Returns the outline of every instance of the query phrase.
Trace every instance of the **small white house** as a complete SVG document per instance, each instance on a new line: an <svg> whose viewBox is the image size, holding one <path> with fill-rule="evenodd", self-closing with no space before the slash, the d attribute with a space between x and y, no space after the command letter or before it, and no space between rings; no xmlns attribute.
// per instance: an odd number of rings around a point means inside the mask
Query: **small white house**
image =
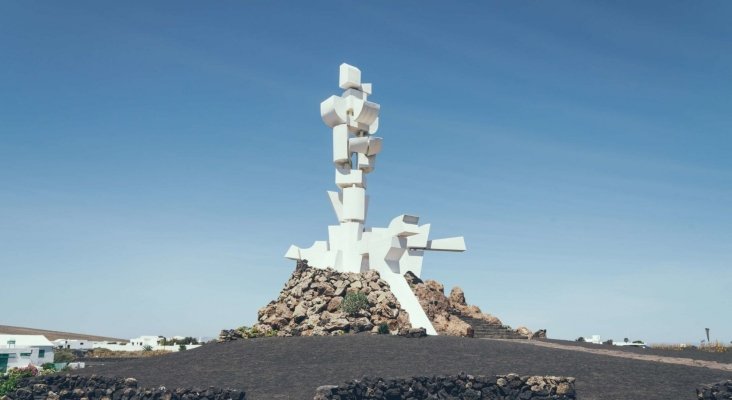
<svg viewBox="0 0 732 400"><path fill-rule="evenodd" d="M598 344L602 344L601 337L600 335L591 335L593 336L583 338L585 339L583 340L588 343Z"/></svg>
<svg viewBox="0 0 732 400"><path fill-rule="evenodd" d="M19 367L25 367L31 364L37 366L47 363L52 363L54 359L54 344L42 335L14 335L0 334L0 372L4 372L8 369Z"/></svg>
<svg viewBox="0 0 732 400"><path fill-rule="evenodd" d="M139 337L130 339L130 344L134 346L141 346L139 347L149 346L153 347L157 346L161 338L157 336L141 336Z"/></svg>
<svg viewBox="0 0 732 400"><path fill-rule="evenodd" d="M55 348L78 350L87 350L93 348L93 342L88 340L68 339L58 339L53 341Z"/></svg>

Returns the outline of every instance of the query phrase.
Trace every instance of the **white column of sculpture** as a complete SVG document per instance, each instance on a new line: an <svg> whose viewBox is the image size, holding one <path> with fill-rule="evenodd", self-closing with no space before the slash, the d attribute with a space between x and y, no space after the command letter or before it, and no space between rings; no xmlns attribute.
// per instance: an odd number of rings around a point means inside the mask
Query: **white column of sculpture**
<svg viewBox="0 0 732 400"><path fill-rule="evenodd" d="M284 257L296 260L307 260L309 265L316 268L331 268L343 272L364 272L369 269L377 270L383 279L388 282L394 295L409 315L411 324L415 327L424 327L429 334L436 335L434 328L403 276L408 270L420 277L424 250L449 251L466 251L463 237L429 240L430 224L418 225L419 217L404 215L394 218L387 228L364 228L368 205L365 175L373 171L376 155L381 151L382 139L373 135L378 128L380 106L367 100L372 91L371 84L361 82L361 70L344 63L340 66L339 85L344 91L341 96L332 96L321 103L321 115L326 125L332 128L333 140L333 162L335 166L335 182L340 192L327 192L340 225L328 226L328 241L316 241L310 248L304 249L291 245Z"/></svg>

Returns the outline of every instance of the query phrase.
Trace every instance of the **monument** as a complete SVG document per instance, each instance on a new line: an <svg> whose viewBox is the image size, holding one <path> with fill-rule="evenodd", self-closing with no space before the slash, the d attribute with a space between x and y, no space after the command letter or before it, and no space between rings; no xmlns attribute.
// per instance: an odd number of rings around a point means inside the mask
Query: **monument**
<svg viewBox="0 0 732 400"><path fill-rule="evenodd" d="M339 189L338 193L329 190L328 194L339 224L328 226L328 241L316 241L309 249L291 245L284 257L295 260L307 260L309 266L322 269L329 268L342 272L365 272L370 269L377 271L388 284L401 306L409 314L411 326L425 328L428 334L437 335L436 331L404 277L409 270L419 278L421 272L424 252L428 250L461 252L466 250L463 237L457 237L429 240L430 224L419 225L419 216L401 215L393 219L387 227L365 227L369 198L366 194L366 175L374 171L376 158L382 148L382 138L374 136L379 126L379 104L369 101L368 96L372 94L372 84L361 82L361 70L345 63L340 65L339 85L344 91L341 96L332 96L321 103L320 108L321 116L326 125L332 129L333 149L333 161L335 168L335 182Z"/></svg>

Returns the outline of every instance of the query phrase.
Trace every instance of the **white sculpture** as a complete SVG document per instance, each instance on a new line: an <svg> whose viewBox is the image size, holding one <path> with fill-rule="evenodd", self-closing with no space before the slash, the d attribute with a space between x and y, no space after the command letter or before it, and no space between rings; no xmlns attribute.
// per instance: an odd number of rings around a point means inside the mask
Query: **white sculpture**
<svg viewBox="0 0 732 400"><path fill-rule="evenodd" d="M322 269L331 268L343 272L364 272L369 269L375 269L388 284L404 310L408 312L412 326L425 328L428 334L437 335L435 330L404 277L408 271L419 277L421 273L424 250L451 251L466 251L463 237L429 240L430 224L418 225L419 216L401 215L393 219L387 228L364 228L369 198L366 194L366 175L374 170L375 159L382 147L382 139L373 135L378 129L380 105L367 100L373 89L370 83L361 83L361 70L345 63L340 65L339 87L345 90L341 96L332 96L321 103L321 116L326 124L333 129L333 160L335 167L335 182L341 192L327 192L340 224L328 226L328 241L316 241L311 248L303 249L291 245L284 257L295 260L307 260L309 266Z"/></svg>

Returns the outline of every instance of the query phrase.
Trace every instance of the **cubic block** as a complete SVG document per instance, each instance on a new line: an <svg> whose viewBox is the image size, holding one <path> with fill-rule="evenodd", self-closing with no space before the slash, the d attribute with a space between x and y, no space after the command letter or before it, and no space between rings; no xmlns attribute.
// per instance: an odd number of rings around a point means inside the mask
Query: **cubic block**
<svg viewBox="0 0 732 400"><path fill-rule="evenodd" d="M344 63L340 65L339 72L339 87L343 89L354 88L360 88L361 84L361 71L357 68L348 64Z"/></svg>

